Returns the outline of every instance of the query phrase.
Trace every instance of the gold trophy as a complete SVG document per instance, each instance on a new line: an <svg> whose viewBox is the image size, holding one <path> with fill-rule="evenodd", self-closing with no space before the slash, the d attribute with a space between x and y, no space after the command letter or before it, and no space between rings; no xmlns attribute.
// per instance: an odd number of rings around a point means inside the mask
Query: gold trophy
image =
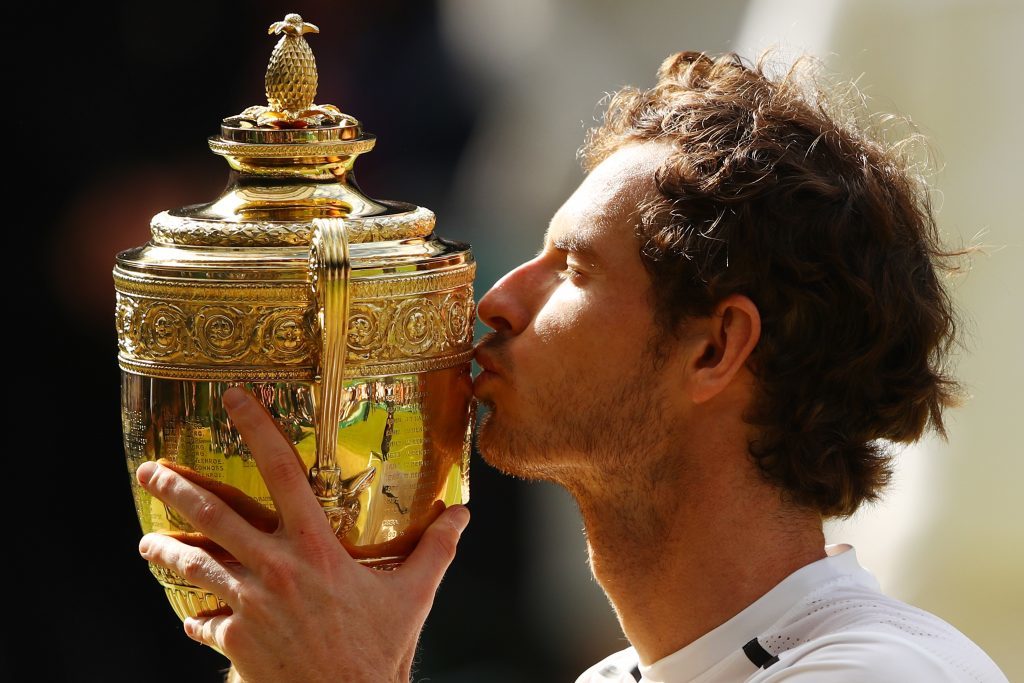
<svg viewBox="0 0 1024 683"><path fill-rule="evenodd" d="M319 29L291 13L268 30L282 35L273 52L266 75L267 106L255 106L225 119L208 146L231 166L227 189L212 202L159 212L151 221L152 238L146 245L119 253L114 270L124 445L135 503L143 532L163 532L223 553L179 515L139 487L134 475L141 462L159 459L222 497L254 525L271 532L277 524L271 498L256 466L221 404L222 393L240 383L257 395L292 442L309 472L310 483L339 539L353 557L371 567L394 568L406 558L422 532L447 505L468 501L468 468L474 411L470 367L475 309L472 286L476 266L468 245L435 237L433 212L404 202L369 199L356 184L352 169L357 156L374 148L375 136L363 132L360 122L331 105L314 105L317 83L316 61L303 35ZM222 608L219 598L158 565L149 564L180 619Z"/></svg>

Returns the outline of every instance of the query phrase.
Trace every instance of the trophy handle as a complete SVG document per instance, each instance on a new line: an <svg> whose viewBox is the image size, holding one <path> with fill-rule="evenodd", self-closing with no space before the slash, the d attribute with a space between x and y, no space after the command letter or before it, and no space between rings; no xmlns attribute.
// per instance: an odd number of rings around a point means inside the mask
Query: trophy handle
<svg viewBox="0 0 1024 683"><path fill-rule="evenodd" d="M344 536L355 523L359 513L358 494L371 483L376 469L372 467L344 480L336 458L339 425L346 400L344 373L347 351L349 308L349 284L351 269L347 224L341 218L317 218L312 221L314 228L311 241L308 272L313 292L314 310L320 348L313 387L316 453L316 462L309 472L310 483L338 538Z"/></svg>

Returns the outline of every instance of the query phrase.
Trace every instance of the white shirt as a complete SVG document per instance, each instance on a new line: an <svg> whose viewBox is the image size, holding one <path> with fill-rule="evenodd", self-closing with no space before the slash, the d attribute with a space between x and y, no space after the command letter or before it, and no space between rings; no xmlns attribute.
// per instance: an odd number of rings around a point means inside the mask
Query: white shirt
<svg viewBox="0 0 1024 683"><path fill-rule="evenodd" d="M642 664L632 646L605 659L581 674L576 683L685 683L813 683L821 681L841 683L909 682L948 683L1007 683L1006 677L981 649L951 625L929 613L884 595L874 577L858 563L854 549L848 545L826 546L827 557L797 570L737 615L680 650L650 664ZM638 668L641 678L630 673Z"/></svg>

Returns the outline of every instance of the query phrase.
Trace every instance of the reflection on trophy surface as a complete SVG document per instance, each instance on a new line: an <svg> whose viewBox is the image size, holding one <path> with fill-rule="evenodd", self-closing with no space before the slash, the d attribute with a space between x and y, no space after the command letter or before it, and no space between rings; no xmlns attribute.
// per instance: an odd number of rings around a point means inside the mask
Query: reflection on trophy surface
<svg viewBox="0 0 1024 683"><path fill-rule="evenodd" d="M337 536L352 556L373 567L395 567L409 554L425 527L448 505L466 502L473 405L470 362L475 314L472 285L476 267L469 246L435 237L433 212L404 202L370 199L357 186L352 169L357 156L372 149L376 140L357 120L330 104L315 104L317 77L314 57L303 35L319 30L293 13L269 28L280 36L265 77L268 106L255 106L223 120L219 136L208 139L212 151L226 159L231 169L227 189L211 202L161 212L152 218L150 243L119 253L114 271L124 442L133 493L143 533L161 531L227 556L168 507L139 487L134 475L141 462L157 459L218 495L257 528L270 532L277 526L272 501L257 468L220 401L226 388L240 384L255 392L294 446ZM150 565L181 619L222 608L219 598L161 567Z"/></svg>

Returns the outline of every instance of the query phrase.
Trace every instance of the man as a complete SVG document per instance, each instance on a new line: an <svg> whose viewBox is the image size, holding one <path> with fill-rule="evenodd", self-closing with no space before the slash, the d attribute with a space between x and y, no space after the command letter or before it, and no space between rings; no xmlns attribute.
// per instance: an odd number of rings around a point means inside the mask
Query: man
<svg viewBox="0 0 1024 683"><path fill-rule="evenodd" d="M681 52L663 62L655 89L621 91L583 149L590 174L554 216L539 255L505 276L479 303L479 317L494 330L478 344L475 396L490 408L478 431L479 449L488 462L509 474L557 482L574 494L584 518L593 572L615 609L631 647L590 668L579 681L921 681L1005 681L992 660L951 625L882 594L848 547L823 547L822 518L847 515L879 495L890 474L888 442L913 442L930 426L942 432L942 410L956 400L957 386L942 370L954 331L954 312L938 276L944 261L926 195L893 148L871 139L832 112L822 94L802 84L795 71L776 81L731 55L718 59ZM394 574L368 571L348 557L331 532L290 446L259 404L242 390L225 392L226 407L259 464L283 521L274 535L256 531L211 494L154 463L138 468L140 482L240 560L240 565L221 565L204 553L157 534L143 537L140 552L222 596L232 613L185 622L189 636L225 651L245 681L407 680L418 634L469 514L461 505L447 511L428 530L407 564ZM405 626L404 636L385 641L373 635L375 617Z"/></svg>

